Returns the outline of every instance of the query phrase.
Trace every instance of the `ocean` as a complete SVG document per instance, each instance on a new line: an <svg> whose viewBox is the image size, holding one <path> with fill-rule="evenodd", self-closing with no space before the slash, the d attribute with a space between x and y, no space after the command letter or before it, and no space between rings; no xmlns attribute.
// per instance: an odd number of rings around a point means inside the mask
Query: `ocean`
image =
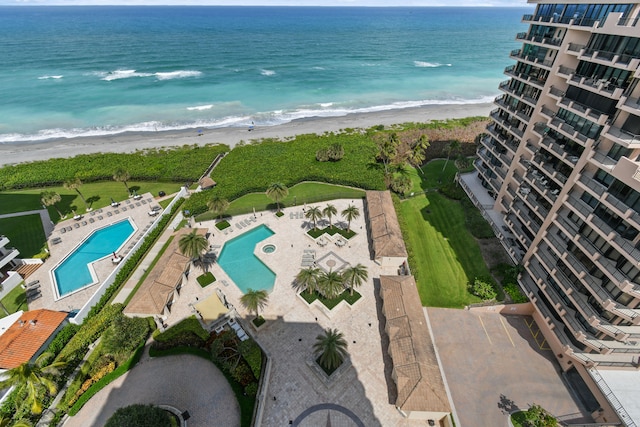
<svg viewBox="0 0 640 427"><path fill-rule="evenodd" d="M498 93L498 83L506 78L502 70L511 63L509 51L520 46L514 35L527 27L519 21L528 8L444 8L220 7L0 7L0 143L39 141L50 139L114 134L129 131L154 131L233 126L270 126L301 118L386 110L433 104L489 103Z"/></svg>

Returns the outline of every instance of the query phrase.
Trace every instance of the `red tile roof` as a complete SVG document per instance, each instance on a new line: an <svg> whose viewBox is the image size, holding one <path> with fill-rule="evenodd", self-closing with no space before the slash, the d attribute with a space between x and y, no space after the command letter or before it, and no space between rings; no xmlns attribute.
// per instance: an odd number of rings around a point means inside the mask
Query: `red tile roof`
<svg viewBox="0 0 640 427"><path fill-rule="evenodd" d="M30 360L45 343L67 317L67 313L43 309L26 312L0 336L0 368L5 369L9 369L14 368Z"/></svg>

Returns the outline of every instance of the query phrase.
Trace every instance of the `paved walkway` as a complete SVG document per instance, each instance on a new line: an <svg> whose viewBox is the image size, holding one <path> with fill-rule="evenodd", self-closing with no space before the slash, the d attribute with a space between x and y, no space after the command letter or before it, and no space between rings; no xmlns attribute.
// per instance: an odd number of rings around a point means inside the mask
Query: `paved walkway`
<svg viewBox="0 0 640 427"><path fill-rule="evenodd" d="M54 229L54 225L51 220L47 209L41 209L39 210L35 210L19 212L12 213L0 215L0 219L5 218L22 216L35 214L39 214L41 218L46 239L50 236Z"/></svg>
<svg viewBox="0 0 640 427"><path fill-rule="evenodd" d="M143 359L129 372L111 383L92 398L79 412L65 423L65 427L101 427L118 408L140 403L172 406L182 411L188 411L190 415L188 422L189 427L231 426L240 426L240 410L234 394L222 373L210 362L198 357L189 355L180 355L149 359Z"/></svg>

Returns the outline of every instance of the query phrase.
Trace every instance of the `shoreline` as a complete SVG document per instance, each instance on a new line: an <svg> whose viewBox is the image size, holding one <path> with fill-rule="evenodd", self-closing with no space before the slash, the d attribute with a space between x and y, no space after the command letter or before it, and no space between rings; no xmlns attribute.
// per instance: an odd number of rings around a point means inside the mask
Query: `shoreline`
<svg viewBox="0 0 640 427"><path fill-rule="evenodd" d="M227 144L232 148L239 143L266 138L284 139L303 134L322 134L326 132L338 132L347 128L360 128L365 129L378 125L386 126L408 122L423 122L479 116L487 116L494 107L492 103L480 104L453 104L431 105L364 113L353 113L342 116L328 117L310 117L272 126L256 126L250 133L246 127L197 128L173 131L149 132L130 132L119 134L90 137L67 138L33 142L20 142L0 144L0 166L56 158L66 158L84 154L115 152L122 153L155 148L189 145L201 145L219 143ZM198 136L198 129L202 129L202 135Z"/></svg>

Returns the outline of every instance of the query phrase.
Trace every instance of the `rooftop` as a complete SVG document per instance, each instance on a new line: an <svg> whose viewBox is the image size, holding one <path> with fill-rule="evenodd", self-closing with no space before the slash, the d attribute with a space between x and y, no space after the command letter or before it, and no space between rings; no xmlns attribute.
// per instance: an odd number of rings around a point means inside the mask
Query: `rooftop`
<svg viewBox="0 0 640 427"><path fill-rule="evenodd" d="M406 257L408 256L398 221L397 217L389 191L366 191L366 206L371 234L372 242L375 258L386 257Z"/></svg>
<svg viewBox="0 0 640 427"><path fill-rule="evenodd" d="M0 368L5 369L12 369L30 360L46 342L67 317L67 313L43 309L24 312L19 319L12 324L0 337Z"/></svg>

